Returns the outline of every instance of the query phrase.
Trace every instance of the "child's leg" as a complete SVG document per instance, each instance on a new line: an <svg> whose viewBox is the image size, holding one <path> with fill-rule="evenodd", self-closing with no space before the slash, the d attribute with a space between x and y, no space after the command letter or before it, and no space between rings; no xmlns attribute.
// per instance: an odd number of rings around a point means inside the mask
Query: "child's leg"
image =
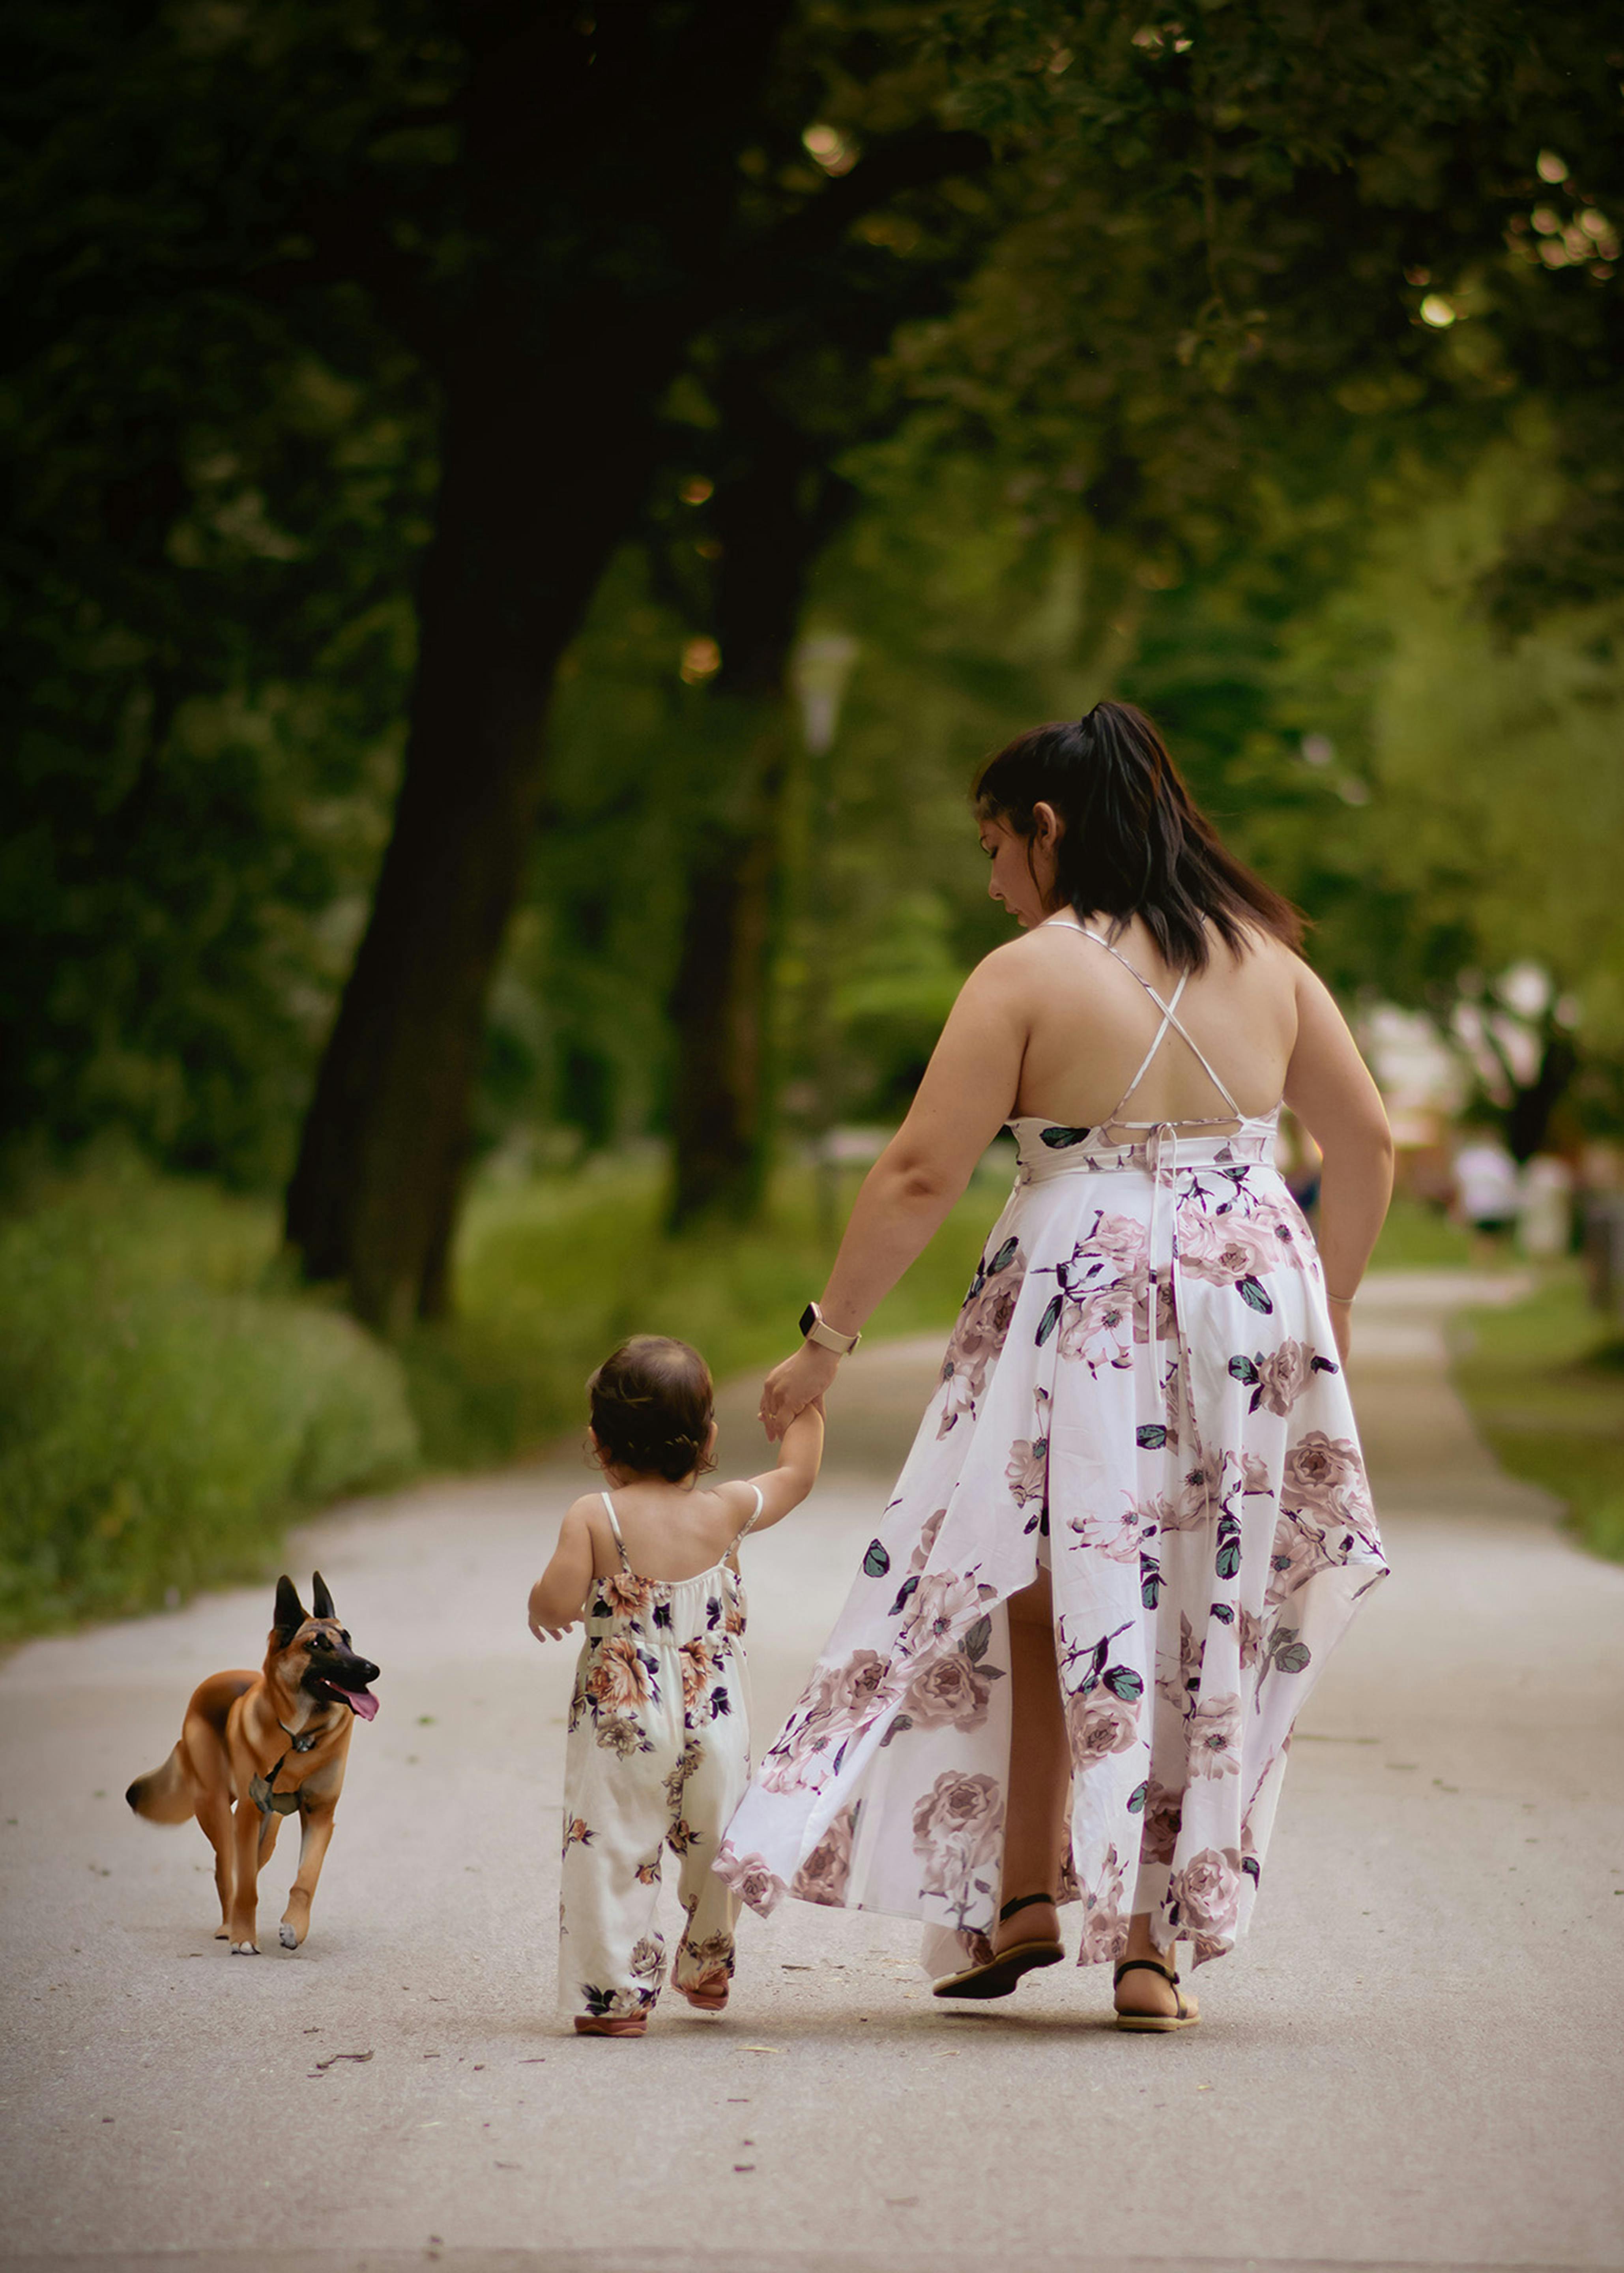
<svg viewBox="0 0 1624 2273"><path fill-rule="evenodd" d="M663 1763L659 1754L613 1751L598 1745L589 1722L573 1734L566 1782L564 1862L561 1879L558 1993L560 2009L582 2020L642 2024L655 2004L662 1981L665 1945L653 1922L660 1880L660 1849L666 1816Z"/></svg>
<svg viewBox="0 0 1624 2273"><path fill-rule="evenodd" d="M700 2009L720 2010L727 2001L734 1962L734 1929L739 1902L712 1868L729 1821L745 1795L749 1781L748 1729L741 1715L712 1722L691 1744L690 1752L699 1754L684 1782L668 1841L679 1857L678 1893L686 1918L672 1971L673 1985Z"/></svg>

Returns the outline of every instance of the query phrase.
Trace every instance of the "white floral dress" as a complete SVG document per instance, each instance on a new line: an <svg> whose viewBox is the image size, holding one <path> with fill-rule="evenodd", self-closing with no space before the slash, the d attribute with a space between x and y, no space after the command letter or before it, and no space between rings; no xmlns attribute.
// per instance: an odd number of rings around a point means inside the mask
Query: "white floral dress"
<svg viewBox="0 0 1624 2273"><path fill-rule="evenodd" d="M1093 1130L1016 1120L1019 1163L1012 1198L991 1234L913 1449L814 1674L729 1828L717 1872L762 1915L785 1896L923 1917L925 1967L934 1976L984 1957L1001 1894L1000 1874L1010 1739L1007 1599L1051 1567L1057 1654L1073 1760L1069 1857L1059 1892L1083 1903L1080 1963L1121 1957L1132 1914L1148 1911L1157 1947L1188 1939L1197 1963L1228 1950L1246 1927L1260 1880L1293 1723L1358 1600L1387 1571L1312 1235L1272 1162L1277 1114L1246 1118L1176 1016L1184 982L1167 1002L1134 971L1163 1016L1149 1054L1112 1117ZM1170 1030L1190 1045L1229 1111L1224 1122L1139 1123L1121 1116Z"/></svg>
<svg viewBox="0 0 1624 2273"><path fill-rule="evenodd" d="M671 1977L685 1991L724 1996L733 1970L737 1901L714 1871L722 1832L749 1782L749 1701L744 1647L746 1607L736 1551L762 1510L759 1487L754 1510L719 1564L680 1582L649 1581L632 1570L610 1494L602 1493L623 1568L592 1583L570 1714L566 1749L558 1977L561 2010L595 2018L644 2015L655 2007L663 1978L664 1943L654 1923L665 1849L677 1857L678 1896L687 1915Z"/></svg>

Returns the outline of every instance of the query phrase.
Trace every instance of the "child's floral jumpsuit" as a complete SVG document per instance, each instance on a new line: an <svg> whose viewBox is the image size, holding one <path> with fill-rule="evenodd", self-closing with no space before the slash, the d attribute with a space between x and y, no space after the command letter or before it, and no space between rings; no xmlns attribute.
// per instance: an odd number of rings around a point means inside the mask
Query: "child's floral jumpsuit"
<svg viewBox="0 0 1624 2273"><path fill-rule="evenodd" d="M712 1869L724 1830L750 1780L745 1596L736 1562L738 1545L761 1513L762 1494L756 1487L756 1506L719 1564L681 1581L648 1581L632 1572L610 1493L602 1494L623 1568L593 1582L571 1709L566 1754L558 1985L561 2009L598 2018L642 2015L653 2009L662 1984L665 1945L654 1923L664 1847L678 1858L678 1895L687 1917L671 1973L676 1986L692 2001L715 2010L725 2001L733 1969L737 1901Z"/></svg>

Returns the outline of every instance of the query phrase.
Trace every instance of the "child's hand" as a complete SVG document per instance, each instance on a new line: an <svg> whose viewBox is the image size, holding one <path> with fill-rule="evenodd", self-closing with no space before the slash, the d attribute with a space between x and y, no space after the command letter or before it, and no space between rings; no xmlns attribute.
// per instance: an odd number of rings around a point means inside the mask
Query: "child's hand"
<svg viewBox="0 0 1624 2273"><path fill-rule="evenodd" d="M536 1641L544 1643L549 1639L558 1640L565 1639L576 1621L569 1620L558 1626L544 1625L532 1616L528 1620L529 1629Z"/></svg>

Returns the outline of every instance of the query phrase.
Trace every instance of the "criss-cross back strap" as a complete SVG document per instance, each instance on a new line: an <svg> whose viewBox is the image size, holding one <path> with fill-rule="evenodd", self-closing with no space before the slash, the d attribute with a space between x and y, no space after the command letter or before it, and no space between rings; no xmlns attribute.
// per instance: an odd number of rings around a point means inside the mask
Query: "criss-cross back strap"
<svg viewBox="0 0 1624 2273"><path fill-rule="evenodd" d="M1183 1116L1176 1125L1194 1128L1225 1126L1230 1120L1242 1121L1246 1118L1227 1086L1178 1016L1177 1009L1188 979L1188 971L1181 973L1170 1001L1164 999L1147 978L1106 939L1081 924L1061 923L1055 927L1072 931L1100 946L1135 979L1163 1015L1155 1036L1138 1069L1119 1099L1116 1108L1097 1124L1101 1129L1146 1129L1161 1125L1156 1122L1122 1119L1122 1109L1143 1082L1170 1028L1178 1033L1190 1049L1229 1109L1224 1116L1206 1117Z"/></svg>
<svg viewBox="0 0 1624 2273"><path fill-rule="evenodd" d="M610 1494L606 1489L600 1493L624 1569L630 1574L632 1569Z"/></svg>
<svg viewBox="0 0 1624 2273"><path fill-rule="evenodd" d="M760 1485L752 1485L755 1504L751 1514L733 1539L722 1559L737 1564L737 1551L744 1539L760 1517L764 1504L764 1495Z"/></svg>

